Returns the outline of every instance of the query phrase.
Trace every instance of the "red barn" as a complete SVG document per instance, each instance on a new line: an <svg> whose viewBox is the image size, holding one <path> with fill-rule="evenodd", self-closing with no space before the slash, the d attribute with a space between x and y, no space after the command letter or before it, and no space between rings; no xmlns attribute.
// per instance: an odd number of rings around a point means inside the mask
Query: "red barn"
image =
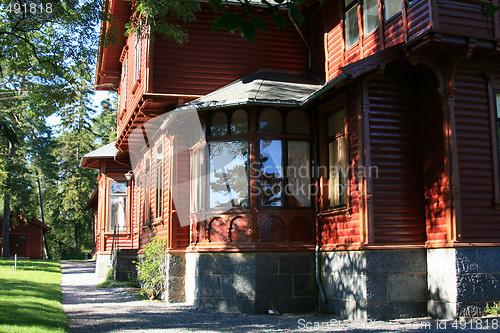
<svg viewBox="0 0 500 333"><path fill-rule="evenodd" d="M119 91L118 136L112 155L90 152L81 165L101 169L96 227L96 255L108 261L113 242L140 252L154 236L168 240L167 302L186 302L223 311L262 312L272 308L282 312L306 311L318 307L348 318L451 317L479 314L487 302L499 301L500 257L500 22L499 13L484 18L483 8L499 1L352 0L307 1L302 10L307 22L300 26L258 34L255 45L225 32L210 32L210 25L216 14L204 3L196 21L187 24L191 41L181 46L157 37L155 41L122 36L117 44L101 49L95 87ZM115 27L121 37L132 10L128 2L112 0L109 7L116 20L102 25L103 31ZM228 10L238 10L233 3Z"/></svg>
<svg viewBox="0 0 500 333"><path fill-rule="evenodd" d="M34 259L41 259L43 237L43 233L51 230L51 228L43 223L35 217L31 217L27 222L21 220L14 223L12 213L11 215L10 221L9 248L10 256L13 257L16 253L18 257ZM3 227L3 218L0 218L0 228Z"/></svg>

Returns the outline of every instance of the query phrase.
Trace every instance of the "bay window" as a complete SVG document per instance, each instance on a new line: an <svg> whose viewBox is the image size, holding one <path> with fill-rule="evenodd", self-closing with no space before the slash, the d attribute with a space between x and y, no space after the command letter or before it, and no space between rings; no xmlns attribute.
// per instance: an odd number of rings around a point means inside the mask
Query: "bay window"
<svg viewBox="0 0 500 333"><path fill-rule="evenodd" d="M219 211L250 209L250 174L254 175L255 185L259 185L253 191L259 207L311 207L310 183L311 140L309 122L301 110L280 110L273 108L263 108L259 110L225 110L207 114L207 142L199 141L191 149L191 166L192 212L199 212L204 210ZM254 124L249 122L251 113ZM250 154L252 146L256 154ZM254 128L251 133L249 128Z"/></svg>

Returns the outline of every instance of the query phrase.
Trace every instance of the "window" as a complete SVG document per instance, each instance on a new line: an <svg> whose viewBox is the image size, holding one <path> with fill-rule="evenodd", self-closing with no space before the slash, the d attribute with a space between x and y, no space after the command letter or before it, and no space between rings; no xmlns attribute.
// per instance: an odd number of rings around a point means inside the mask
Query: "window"
<svg viewBox="0 0 500 333"><path fill-rule="evenodd" d="M221 209L226 210L236 208L249 208L248 192L249 194L248 185L249 181L248 176L248 140L236 140L232 141L214 141L209 143L209 156L210 164L209 187L209 207L212 209Z"/></svg>
<svg viewBox="0 0 500 333"><path fill-rule="evenodd" d="M109 229L110 231L125 232L127 231L126 214L127 187L127 182L118 182L112 181L110 184L110 210Z"/></svg>
<svg viewBox="0 0 500 333"><path fill-rule="evenodd" d="M347 165L347 145L345 131L345 114L343 109L332 114L328 118L328 174L328 185L328 205L330 209L346 206L347 202L347 174L348 170Z"/></svg>
<svg viewBox="0 0 500 333"><path fill-rule="evenodd" d="M282 206L307 207L311 205L310 194L310 178L309 174L310 158L310 142L286 138L272 138L273 134L309 134L310 130L306 119L300 110L293 110L286 113L286 121L284 127L282 113L272 108L266 108L259 114L259 130L270 137L259 140L260 182L260 206Z"/></svg>
<svg viewBox="0 0 500 333"><path fill-rule="evenodd" d="M364 34L366 35L373 31L374 30L379 26L379 17L378 6L379 0L365 0L363 9L364 17Z"/></svg>
<svg viewBox="0 0 500 333"><path fill-rule="evenodd" d="M127 55L125 55L122 66L122 80L120 84L121 92L120 90L121 96L121 108L124 109L126 108L126 104L127 86Z"/></svg>
<svg viewBox="0 0 500 333"><path fill-rule="evenodd" d="M140 215L141 189L142 185L141 184L141 180L140 176L136 176L134 196L135 210L135 218L134 216L135 221L134 221L133 225L139 225L140 221Z"/></svg>
<svg viewBox="0 0 500 333"><path fill-rule="evenodd" d="M345 11L344 24L345 36L346 48L350 47L359 41L359 37L358 14L358 4L357 0L344 0Z"/></svg>
<svg viewBox="0 0 500 333"><path fill-rule="evenodd" d="M390 19L402 11L402 4L401 0L385 0L384 3L384 11L385 19L386 21Z"/></svg>
<svg viewBox="0 0 500 333"><path fill-rule="evenodd" d="M163 203L163 173L164 175L163 168L163 145L161 145L157 148L156 161L156 173L155 200L156 204L155 209L155 218L159 219L162 217Z"/></svg>
<svg viewBox="0 0 500 333"><path fill-rule="evenodd" d="M499 170L500 168L500 92L496 92L495 94L496 114L496 119L497 139L498 159L499 161Z"/></svg>
<svg viewBox="0 0 500 333"><path fill-rule="evenodd" d="M143 226L149 226L151 222L151 209L150 204L151 190L150 192L151 186L151 167L150 158L147 158L145 164L145 173L143 178L144 192L145 190L144 195L143 218Z"/></svg>
<svg viewBox="0 0 500 333"><path fill-rule="evenodd" d="M135 38L135 60L134 77L134 81L136 81L140 79L141 58L142 48L141 50L142 46L140 35L137 31Z"/></svg>
<svg viewBox="0 0 500 333"><path fill-rule="evenodd" d="M194 212L198 212L204 209L204 203L203 196L206 192L205 173L205 169L206 165L205 161L204 150L205 145L200 143L191 150L191 166L190 168L191 174L192 204L191 210Z"/></svg>

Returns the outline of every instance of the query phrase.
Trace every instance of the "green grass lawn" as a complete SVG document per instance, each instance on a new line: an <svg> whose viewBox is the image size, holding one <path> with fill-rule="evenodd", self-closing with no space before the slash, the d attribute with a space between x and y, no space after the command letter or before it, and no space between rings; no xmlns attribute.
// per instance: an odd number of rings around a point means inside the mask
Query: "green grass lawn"
<svg viewBox="0 0 500 333"><path fill-rule="evenodd" d="M40 260L18 260L17 271L13 272L14 260L8 260L0 259L0 332L68 332L68 320L62 309L61 279L62 275L60 263L56 261Z"/></svg>

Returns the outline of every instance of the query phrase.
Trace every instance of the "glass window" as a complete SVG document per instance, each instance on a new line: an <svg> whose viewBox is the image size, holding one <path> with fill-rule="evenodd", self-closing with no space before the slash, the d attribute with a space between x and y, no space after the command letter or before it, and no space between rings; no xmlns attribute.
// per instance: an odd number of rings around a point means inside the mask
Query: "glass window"
<svg viewBox="0 0 500 333"><path fill-rule="evenodd" d="M385 20L389 20L390 19L394 16L402 11L402 4L401 0L385 0L384 3L384 10Z"/></svg>
<svg viewBox="0 0 500 333"><path fill-rule="evenodd" d="M127 59L127 55L125 55L122 66L122 80L120 84L121 103L121 108L124 109L126 108L126 104L127 86L127 63L128 63Z"/></svg>
<svg viewBox="0 0 500 333"><path fill-rule="evenodd" d="M379 25L378 0L365 0L363 8L364 18L364 34L366 35L377 28Z"/></svg>
<svg viewBox="0 0 500 333"><path fill-rule="evenodd" d="M344 28L345 32L345 36L346 48L350 47L359 41L358 13L358 6L357 1L346 1L345 16ZM346 4L349 2L349 5Z"/></svg>
<svg viewBox="0 0 500 333"><path fill-rule="evenodd" d="M162 218L163 198L163 146L161 145L157 148L156 163L156 178L155 197L156 201L155 218Z"/></svg>
<svg viewBox="0 0 500 333"><path fill-rule="evenodd" d="M142 46L141 39L139 33L136 33L135 40L135 65L134 76L134 80L138 80L140 77L141 58L141 54L142 50L141 51Z"/></svg>
<svg viewBox="0 0 500 333"><path fill-rule="evenodd" d="M260 140L260 161L261 169L260 173L261 177L261 204L264 206L283 206L282 193L283 182L282 153L282 140Z"/></svg>
<svg viewBox="0 0 500 333"><path fill-rule="evenodd" d="M497 129L497 139L498 137L497 145L498 151L499 165L500 167L500 92L497 92L495 96L496 96L496 113L497 117L496 121Z"/></svg>
<svg viewBox="0 0 500 333"><path fill-rule="evenodd" d="M263 132L270 133L283 133L283 122L281 114L279 111L273 108L266 108L260 113L259 118L259 130Z"/></svg>
<svg viewBox="0 0 500 333"><path fill-rule="evenodd" d="M135 177L136 181L135 182L135 192L134 196L135 204L135 215L134 213L135 219L133 225L139 225L140 221L140 215L141 187L141 178L139 175Z"/></svg>
<svg viewBox="0 0 500 333"><path fill-rule="evenodd" d="M310 133L310 130L309 125L303 115L301 110L294 110L290 112L289 112L286 118L286 127L287 133L292 134L304 134L306 135Z"/></svg>
<svg viewBox="0 0 500 333"><path fill-rule="evenodd" d="M143 179L144 189L144 196L143 219L143 226L147 226L150 225L151 219L151 209L150 205L151 191L150 192L151 186L151 165L150 158L147 158L145 164L145 174Z"/></svg>
<svg viewBox="0 0 500 333"><path fill-rule="evenodd" d="M328 172L329 196L328 200L329 208L338 208L346 205L347 201L347 175L348 171L347 162L347 145L345 133L345 127L344 110L341 110L334 113L328 117L328 155L329 165Z"/></svg>
<svg viewBox="0 0 500 333"><path fill-rule="evenodd" d="M210 208L215 209L227 210L233 208L249 208L248 187L249 182L248 177L248 147L249 145L247 140L234 140L236 141L218 142L209 142L209 148L210 170L209 180L210 192Z"/></svg>
<svg viewBox="0 0 500 333"><path fill-rule="evenodd" d="M228 132L227 117L225 113L223 112L216 112L211 118L210 131L210 135L213 137L221 136L230 134Z"/></svg>
<svg viewBox="0 0 500 333"><path fill-rule="evenodd" d="M247 113L244 109L241 109L234 111L231 116L231 121L230 128L231 134L240 134L247 133L248 131L248 118Z"/></svg>
<svg viewBox="0 0 500 333"><path fill-rule="evenodd" d="M288 141L287 177L288 183L286 187L289 202L289 206L296 206L307 207L311 205L310 186L310 174L309 170L310 162L310 144L306 141Z"/></svg>
<svg viewBox="0 0 500 333"><path fill-rule="evenodd" d="M127 232L126 214L127 182L111 182L110 199L110 215L109 230L115 230L119 232Z"/></svg>
<svg viewBox="0 0 500 333"><path fill-rule="evenodd" d="M204 207L203 202L203 194L206 193L206 187L204 173L205 163L203 154L204 150L204 146L200 146L197 148L192 150L191 155L191 172L192 200L192 205L191 210L195 212L201 211Z"/></svg>

